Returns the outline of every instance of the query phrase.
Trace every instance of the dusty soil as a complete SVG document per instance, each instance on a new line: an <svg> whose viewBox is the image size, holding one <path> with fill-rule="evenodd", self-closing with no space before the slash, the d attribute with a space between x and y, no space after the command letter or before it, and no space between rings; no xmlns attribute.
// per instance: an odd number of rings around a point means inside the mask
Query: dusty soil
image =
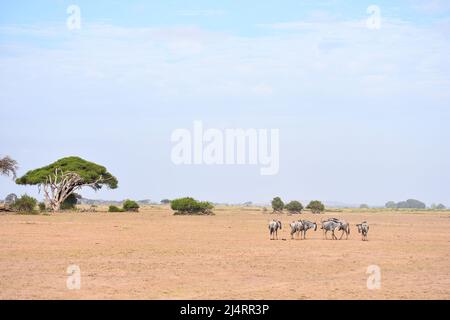
<svg viewBox="0 0 450 320"><path fill-rule="evenodd" d="M322 218L333 216L345 219L353 224L349 240L323 240L321 231L308 231L307 240L290 240L288 224L297 216L263 214L259 209L237 208L217 208L215 216L174 216L168 208L161 207L143 208L140 213L61 213L48 216L0 215L0 299L129 299L380 299L450 299L450 213L400 213L367 211L363 213L347 211L319 215L303 214L301 218L319 222ZM81 290L67 290L67 266L76 264L81 269ZM378 265L381 271L381 288L377 290L367 289L368 265ZM274 217L279 218L284 224L278 241L269 241L267 222ZM363 242L354 225L364 220L370 223L369 241Z"/></svg>

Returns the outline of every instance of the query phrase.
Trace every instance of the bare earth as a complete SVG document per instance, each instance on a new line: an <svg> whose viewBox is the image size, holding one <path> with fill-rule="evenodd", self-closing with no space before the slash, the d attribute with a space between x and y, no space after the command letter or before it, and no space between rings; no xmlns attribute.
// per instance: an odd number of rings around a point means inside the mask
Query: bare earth
<svg viewBox="0 0 450 320"><path fill-rule="evenodd" d="M297 218L317 220L332 216L345 219L353 224L350 239L338 241L323 240L321 231L308 231L307 240L290 240L288 224L298 216L263 214L260 209L238 208L217 208L215 216L173 216L169 208L156 206L141 209L141 213L61 213L48 216L0 215L0 299L252 299L450 299L450 213L405 213L366 211L362 213L347 211L321 215L303 214ZM81 270L81 290L69 290L66 285L68 265L78 265ZM370 264L381 267L381 290L367 289L367 269ZM284 223L278 241L270 241L266 223L274 217L279 219ZM366 220L370 223L369 242L363 242L354 225Z"/></svg>

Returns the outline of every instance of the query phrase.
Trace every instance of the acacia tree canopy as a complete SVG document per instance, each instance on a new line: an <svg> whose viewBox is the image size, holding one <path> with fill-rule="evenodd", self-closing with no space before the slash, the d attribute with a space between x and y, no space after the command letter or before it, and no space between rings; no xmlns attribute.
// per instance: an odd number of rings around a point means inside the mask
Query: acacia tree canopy
<svg viewBox="0 0 450 320"><path fill-rule="evenodd" d="M105 167L92 162L87 161L79 157L65 157L47 166L29 171L22 177L16 179L16 183L22 185L37 185L44 190L44 194L47 202L51 208L55 211L59 210L62 203L75 191L84 187L89 187L95 190L98 190L105 186L111 189L117 188L118 184L117 180Z"/></svg>
<svg viewBox="0 0 450 320"><path fill-rule="evenodd" d="M47 166L29 171L23 176L17 179L16 178L16 183L22 185L37 185L46 183L49 176L55 173L55 170L60 170L64 173L72 172L77 174L83 179L79 182L79 186L88 185L96 190L101 189L103 185L113 189L117 188L118 184L117 180L113 175L109 173L105 167L92 162L87 161L79 157L72 156L60 159L57 161Z"/></svg>

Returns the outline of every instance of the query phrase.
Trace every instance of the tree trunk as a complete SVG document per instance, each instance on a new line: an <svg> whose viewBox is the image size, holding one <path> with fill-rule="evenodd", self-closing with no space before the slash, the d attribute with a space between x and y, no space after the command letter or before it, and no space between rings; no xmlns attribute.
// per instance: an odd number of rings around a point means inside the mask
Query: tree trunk
<svg viewBox="0 0 450 320"><path fill-rule="evenodd" d="M59 211L60 211L61 205L63 203L52 201L51 206L52 211L56 212Z"/></svg>
<svg viewBox="0 0 450 320"><path fill-rule="evenodd" d="M81 187L80 182L81 184L82 179L78 174L70 172L64 173L60 170L56 169L54 174L48 176L46 183L42 184L43 189L45 198L46 206L50 208L53 211L59 211L61 208L61 206L68 196L73 193L76 189Z"/></svg>
<svg viewBox="0 0 450 320"><path fill-rule="evenodd" d="M83 187L88 186L96 190L98 189L97 184L105 180L101 177L91 183L83 183L83 180L80 175L74 172L68 172L64 173L61 169L56 169L55 172L47 177L46 183L42 183L40 186L44 192L46 205L53 211L59 211L64 201L74 192L79 189Z"/></svg>

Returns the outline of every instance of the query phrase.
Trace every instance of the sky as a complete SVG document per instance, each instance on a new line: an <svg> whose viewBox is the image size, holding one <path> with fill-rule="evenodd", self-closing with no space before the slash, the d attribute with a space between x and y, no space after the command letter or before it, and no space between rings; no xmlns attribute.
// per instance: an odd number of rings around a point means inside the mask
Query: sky
<svg viewBox="0 0 450 320"><path fill-rule="evenodd" d="M119 189L95 191L84 189L80 192L86 198L153 200L190 196L203 200L236 203L246 202L267 203L276 195L285 200L318 200L375 205L415 198L425 202L450 204L447 184L450 179L450 1L441 0L365 1L314 0L270 1L61 1L8 1L0 0L0 156L10 155L19 162L19 176L66 156L76 155L107 167L119 180ZM177 165L171 160L172 133L179 128L193 130L194 121L201 121L204 127L222 130L237 128L279 129L279 170L277 174L264 176L256 165ZM0 176L0 199L12 192L42 197L35 186L18 186L9 178ZM67 22L73 15L71 4L80 9L80 29L69 28ZM374 17L370 5L379 8L380 28L369 28L366 21Z"/></svg>

